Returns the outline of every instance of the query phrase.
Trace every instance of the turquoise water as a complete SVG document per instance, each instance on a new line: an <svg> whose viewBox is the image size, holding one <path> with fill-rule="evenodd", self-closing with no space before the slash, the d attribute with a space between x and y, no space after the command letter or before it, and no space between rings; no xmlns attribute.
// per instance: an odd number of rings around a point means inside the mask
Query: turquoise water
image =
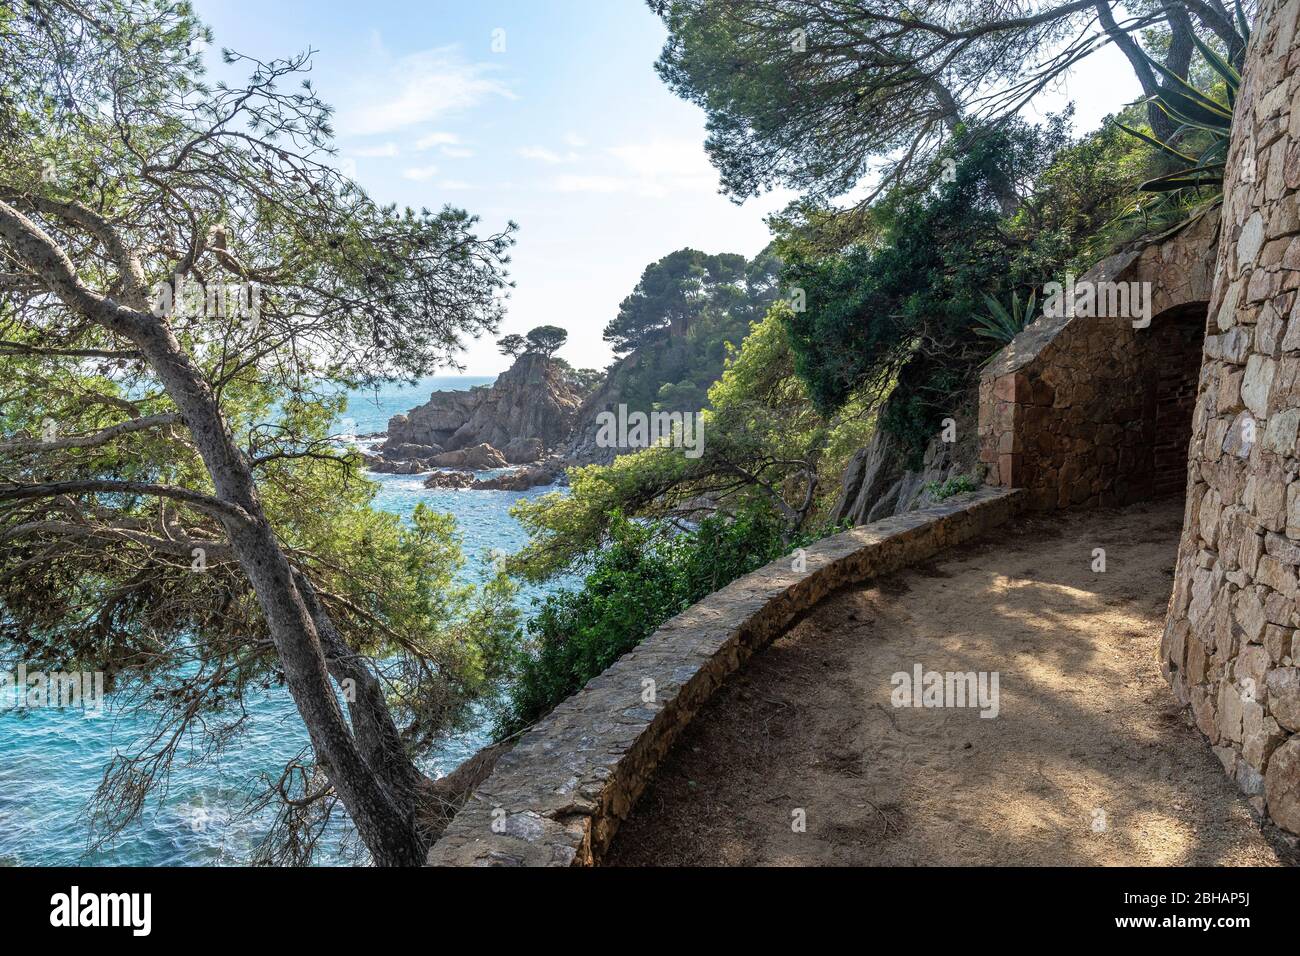
<svg viewBox="0 0 1300 956"><path fill-rule="evenodd" d="M0 710L0 865L201 865L240 864L264 829L267 817L250 819L239 812L261 773L274 774L306 744L306 733L285 690L250 700L248 728L214 761L199 765L175 764L168 793L151 804L143 819L110 846L88 854L86 804L114 750L129 751L133 740L150 729L150 721L114 707L111 697L101 716L74 709ZM515 500L547 493L548 487L516 492L423 489L420 476L374 475L382 486L375 506L407 516L420 501L457 517L467 557L475 559L491 549L518 550L526 536L506 511ZM383 430L390 416L424 402L433 389L465 389L492 381L491 377L443 376L427 379L412 387L392 387L350 394L345 424L359 436ZM436 776L453 768L487 742L482 727L447 739L428 760L425 770ZM318 863L346 862L348 858L332 840L318 856ZM525 608L537 590L520 595Z"/></svg>

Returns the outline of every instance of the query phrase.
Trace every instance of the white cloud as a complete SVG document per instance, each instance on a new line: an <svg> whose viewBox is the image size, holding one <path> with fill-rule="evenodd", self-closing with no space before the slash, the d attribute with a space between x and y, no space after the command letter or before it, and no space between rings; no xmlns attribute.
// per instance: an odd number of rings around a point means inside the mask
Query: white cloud
<svg viewBox="0 0 1300 956"><path fill-rule="evenodd" d="M716 190L717 176L700 144L689 140L656 140L648 143L623 145L609 148L608 152L622 163L629 172L643 179L660 185L678 188Z"/></svg>
<svg viewBox="0 0 1300 956"><path fill-rule="evenodd" d="M517 98L508 85L494 75L500 69L495 64L466 62L454 47L440 47L411 54L394 59L378 44L374 64L363 70L362 77L343 100L339 112L339 127L345 134L362 135L389 133L432 121L448 114L474 107L489 97Z"/></svg>
<svg viewBox="0 0 1300 956"><path fill-rule="evenodd" d="M575 132L569 131L563 138L566 145L575 148L583 148L588 145L587 141Z"/></svg>
<svg viewBox="0 0 1300 956"><path fill-rule="evenodd" d="M409 180L418 181L425 181L430 179L437 174L438 168L432 165L421 167L409 168L403 171L403 177Z"/></svg>
<svg viewBox="0 0 1300 956"><path fill-rule="evenodd" d="M557 191L573 193L612 193L628 191L632 183L627 179L613 176L590 175L585 176L575 175L566 175L555 178L554 187Z"/></svg>
<svg viewBox="0 0 1300 956"><path fill-rule="evenodd" d="M521 147L517 152L521 157L550 164L562 164L576 161L579 157L576 153L572 152L561 154L546 147L539 146Z"/></svg>
<svg viewBox="0 0 1300 956"><path fill-rule="evenodd" d="M717 176L698 143L687 140L657 140L641 144L628 144L607 148L603 153L606 165L613 163L613 171L593 170L579 174L560 176L552 180L551 186L555 191L575 193L625 193L641 197L660 199L676 194L715 194L717 190ZM534 149L519 151L523 155L549 162L560 162L559 154L542 155L550 151Z"/></svg>
<svg viewBox="0 0 1300 956"><path fill-rule="evenodd" d="M460 136L454 133L438 131L429 133L422 136L414 143L417 151L428 151L437 147L440 154L452 158L469 158L475 155L472 150L463 146Z"/></svg>
<svg viewBox="0 0 1300 956"><path fill-rule="evenodd" d="M353 148L347 151L356 157L365 158L384 158L397 156L399 151L397 145L391 142L386 142L382 144L371 146Z"/></svg>
<svg viewBox="0 0 1300 956"><path fill-rule="evenodd" d="M447 132L436 131L423 135L417 140L415 145L417 150L425 151L437 146L461 143L458 134Z"/></svg>

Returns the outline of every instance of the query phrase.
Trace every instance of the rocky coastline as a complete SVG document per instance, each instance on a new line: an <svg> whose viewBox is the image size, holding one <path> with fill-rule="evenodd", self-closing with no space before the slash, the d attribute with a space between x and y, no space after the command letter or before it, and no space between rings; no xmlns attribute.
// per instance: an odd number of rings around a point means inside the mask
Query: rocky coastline
<svg viewBox="0 0 1300 956"><path fill-rule="evenodd" d="M584 400L566 381L559 365L536 353L525 353L490 386L481 386L465 391L434 391L427 402L390 419L382 442L371 452L361 452L368 470L379 473L410 475L429 474L424 483L427 488L522 491L534 487L565 482L565 468L575 462L563 452L575 429ZM481 478L475 472L509 470Z"/></svg>

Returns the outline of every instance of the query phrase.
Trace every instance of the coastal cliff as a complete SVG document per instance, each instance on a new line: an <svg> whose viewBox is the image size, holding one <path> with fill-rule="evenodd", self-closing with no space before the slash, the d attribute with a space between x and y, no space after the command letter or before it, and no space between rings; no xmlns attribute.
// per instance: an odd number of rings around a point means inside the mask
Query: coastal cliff
<svg viewBox="0 0 1300 956"><path fill-rule="evenodd" d="M486 468L534 462L570 437L582 399L567 382L559 365L539 354L525 353L491 385L466 391L436 391L425 404L390 419L387 439L379 451L388 462L417 462L428 467Z"/></svg>

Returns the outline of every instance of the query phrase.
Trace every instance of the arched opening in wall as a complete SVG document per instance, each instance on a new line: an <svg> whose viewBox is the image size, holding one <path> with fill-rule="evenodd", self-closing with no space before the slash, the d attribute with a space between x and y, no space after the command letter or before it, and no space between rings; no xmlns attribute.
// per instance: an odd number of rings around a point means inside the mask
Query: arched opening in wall
<svg viewBox="0 0 1300 956"><path fill-rule="evenodd" d="M1201 368L1208 302L1192 302L1169 309L1152 318L1143 366L1145 388L1143 421L1146 440L1151 453L1149 498L1185 493L1189 447Z"/></svg>

